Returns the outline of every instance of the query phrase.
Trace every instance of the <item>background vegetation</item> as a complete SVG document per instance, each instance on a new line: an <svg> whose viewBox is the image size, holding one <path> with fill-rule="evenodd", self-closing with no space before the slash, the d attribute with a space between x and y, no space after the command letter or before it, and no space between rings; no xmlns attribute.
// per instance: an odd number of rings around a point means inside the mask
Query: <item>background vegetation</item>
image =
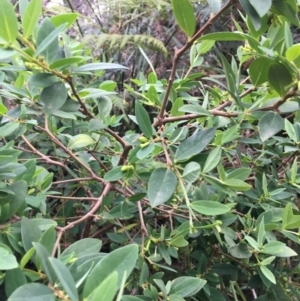
<svg viewBox="0 0 300 301"><path fill-rule="evenodd" d="M212 300L216 301L239 300L299 300L299 235L300 220L298 196L300 189L299 163L300 127L299 94L300 45L298 41L298 2L294 0L231 0L226 3L218 0L203 1L199 4L188 0L156 1L111 1L99 10L96 2L84 2L93 14L88 17L75 12L74 2L69 1L59 10L43 5L41 0L1 0L0 5L0 139L0 295L3 300L125 301L152 300Z"/></svg>

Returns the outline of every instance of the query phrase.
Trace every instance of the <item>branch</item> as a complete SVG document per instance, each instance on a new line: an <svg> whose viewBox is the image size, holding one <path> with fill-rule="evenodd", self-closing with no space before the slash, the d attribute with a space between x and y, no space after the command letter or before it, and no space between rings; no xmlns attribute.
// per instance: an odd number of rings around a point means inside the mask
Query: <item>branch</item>
<svg viewBox="0 0 300 301"><path fill-rule="evenodd" d="M70 223L66 226L61 228L59 227L57 228L58 232L57 238L52 252L52 256L55 256L56 252L60 242L62 236L64 232L83 222L96 213L96 212L100 207L105 196L108 194L112 187L112 184L110 183L106 183L102 192L97 201L88 213L79 219L75 221Z"/></svg>
<svg viewBox="0 0 300 301"><path fill-rule="evenodd" d="M161 125L165 123L163 122L165 110L169 96L172 85L174 80L178 62L181 57L185 52L186 50L190 48L197 39L206 31L208 27L212 25L214 21L220 17L223 13L226 10L236 2L236 0L229 0L223 7L220 11L215 14L211 16L204 26L199 29L197 33L195 33L180 50L175 50L172 69L171 72L166 89L165 93L157 120L153 125L155 128L157 125Z"/></svg>

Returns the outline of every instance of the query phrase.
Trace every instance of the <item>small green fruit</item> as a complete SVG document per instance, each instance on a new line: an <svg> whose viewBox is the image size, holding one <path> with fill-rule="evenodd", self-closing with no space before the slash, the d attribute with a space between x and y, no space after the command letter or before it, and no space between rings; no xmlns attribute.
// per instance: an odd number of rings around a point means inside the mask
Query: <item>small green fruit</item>
<svg viewBox="0 0 300 301"><path fill-rule="evenodd" d="M148 142L148 138L144 137L145 136L141 136L137 139L142 143L144 143Z"/></svg>
<svg viewBox="0 0 300 301"><path fill-rule="evenodd" d="M150 144L149 140L148 142L140 144L140 148L142 149L146 147Z"/></svg>

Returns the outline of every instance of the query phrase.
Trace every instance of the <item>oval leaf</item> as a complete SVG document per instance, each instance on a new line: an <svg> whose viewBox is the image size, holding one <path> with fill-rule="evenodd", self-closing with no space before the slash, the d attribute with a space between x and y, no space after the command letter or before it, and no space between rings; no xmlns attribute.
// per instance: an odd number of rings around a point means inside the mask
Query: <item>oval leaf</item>
<svg viewBox="0 0 300 301"><path fill-rule="evenodd" d="M42 11L42 0L31 0L31 1L28 5L25 11L25 13L22 19L23 31L25 39L26 38L30 37L37 23Z"/></svg>
<svg viewBox="0 0 300 301"><path fill-rule="evenodd" d="M228 207L218 202L212 201L207 201L203 200L205 201L195 201L191 203L191 207L196 211L201 214L213 216L218 215L224 214L230 211L231 209Z"/></svg>
<svg viewBox="0 0 300 301"><path fill-rule="evenodd" d="M110 253L99 262L92 271L89 275L86 281L83 292L83 297L85 298L89 296L99 285L105 281L105 280L113 271L118 273L117 289L120 288L125 273L126 271L126 275L125 282L128 277L132 271L135 266L138 256L138 245L133 244L115 250Z"/></svg>
<svg viewBox="0 0 300 301"><path fill-rule="evenodd" d="M135 109L136 119L139 126L141 130L147 138L151 138L152 136L153 130L148 112L146 110L142 105L142 104L137 101L135 103Z"/></svg>
<svg viewBox="0 0 300 301"><path fill-rule="evenodd" d="M60 82L56 82L51 85L43 89L43 90L40 96L40 100L43 104L45 113L49 115L60 109L64 104L66 102L67 98L68 95L67 90L64 84Z"/></svg>
<svg viewBox="0 0 300 301"><path fill-rule="evenodd" d="M13 6L9 0L1 0L0 3L0 37L4 40L10 43L12 43L16 40L18 33L18 24L16 14Z"/></svg>
<svg viewBox="0 0 300 301"><path fill-rule="evenodd" d="M155 207L162 204L166 202L170 199L174 192L176 188L177 184L177 179L174 173L170 170L166 168L157 168L159 169L154 170L151 175L150 177L148 189L148 196L150 203L152 207Z"/></svg>
<svg viewBox="0 0 300 301"><path fill-rule="evenodd" d="M288 69L282 64L281 64L275 63L277 64L272 64L269 69L268 76L269 82L272 87L280 96L284 96L288 91L293 81L293 79Z"/></svg>
<svg viewBox="0 0 300 301"><path fill-rule="evenodd" d="M69 149L72 149L85 147L96 143L94 139L89 136L85 134L78 134L70 139L68 146Z"/></svg>
<svg viewBox="0 0 300 301"><path fill-rule="evenodd" d="M200 153L214 137L215 133L215 129L211 127L211 129L204 130L196 133L182 142L177 149L175 155L175 160L176 162L180 162L185 161L191 158L191 157Z"/></svg>
<svg viewBox="0 0 300 301"><path fill-rule="evenodd" d="M56 297L53 291L45 285L38 283L28 283L30 284L25 284L16 289L9 298L8 301L22 301L35 300L52 301L56 300Z"/></svg>
<svg viewBox="0 0 300 301"><path fill-rule="evenodd" d="M269 112L263 116L260 120L258 124L259 130L259 134L261 138L262 141L266 141L284 128L284 119L278 114L273 112Z"/></svg>
<svg viewBox="0 0 300 301"><path fill-rule="evenodd" d="M175 17L178 24L181 29L182 30L186 33L188 37L192 37L195 31L196 21L196 17L195 19L193 7L189 0L172 0L172 4Z"/></svg>
<svg viewBox="0 0 300 301"><path fill-rule="evenodd" d="M59 281L71 300L74 301L78 301L79 299L77 290L75 284L75 282L71 274L66 266L59 259L53 258L49 258L49 261L58 278Z"/></svg>

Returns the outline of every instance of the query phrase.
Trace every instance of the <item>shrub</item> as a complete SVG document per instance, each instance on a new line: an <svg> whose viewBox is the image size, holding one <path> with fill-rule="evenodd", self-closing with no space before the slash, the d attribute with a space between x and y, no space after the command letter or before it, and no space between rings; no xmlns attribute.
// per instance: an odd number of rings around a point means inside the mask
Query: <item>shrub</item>
<svg viewBox="0 0 300 301"><path fill-rule="evenodd" d="M243 26L232 19L235 29L231 32L209 32L210 26L238 1L231 0L222 7L220 0L208 1L212 12L206 24L197 31L193 7L188 0L172 0L173 13L180 28L186 37L186 44L180 49L175 50L169 79L159 78L146 54L152 72L132 79L124 88L136 98L133 115L114 115L111 108L121 97L115 92L116 82L104 78L105 70L127 70L126 66L115 63L99 62L89 56L90 50L84 45L70 38L65 32L76 21L77 13L67 13L41 19L42 0L18 1L20 16L15 15L15 8L9 0L1 0L0 5L0 75L2 103L0 107L1 122L0 173L0 251L1 291L10 301L21 300L121 300L125 301L146 300L299 300L299 236L300 218L297 197L300 182L298 161L300 140L299 85L299 44L294 43L291 28L299 26L298 7L295 0L274 1L241 0ZM200 72L204 54L209 51L217 52L222 69L208 77ZM243 44L229 61L218 50L216 43L239 41ZM129 130L122 136L115 130L127 117L137 125L137 131ZM188 71L178 72L177 64L188 51L190 59ZM200 96L189 93L196 88ZM150 119L148 111L155 115Z"/></svg>

